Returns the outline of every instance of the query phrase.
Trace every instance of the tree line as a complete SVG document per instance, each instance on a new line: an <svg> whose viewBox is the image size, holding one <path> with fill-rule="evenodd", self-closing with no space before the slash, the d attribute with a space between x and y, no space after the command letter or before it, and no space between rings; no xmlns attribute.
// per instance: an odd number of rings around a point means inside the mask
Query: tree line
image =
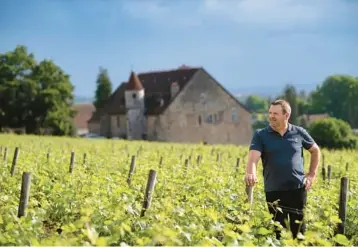
<svg viewBox="0 0 358 247"><path fill-rule="evenodd" d="M246 99L245 104L253 113L254 116L267 113L269 108L269 104L275 99L279 98L287 100L291 106L291 117L289 121L293 124L299 125L307 128L313 137L323 146L329 148L351 148L358 147L358 141L351 129L358 129L358 78L350 75L329 75L314 91L306 93L305 91L298 92L294 85L288 83L284 88L281 94L274 98L265 98L255 95L251 95ZM307 121L307 115L312 115L314 114L327 114L329 118L317 120L310 124ZM254 129L262 128L268 124L267 117L257 120L253 125Z"/></svg>
<svg viewBox="0 0 358 247"><path fill-rule="evenodd" d="M251 95L245 100L245 104L254 114L267 113L270 103L273 99L280 98L286 99L291 104L292 112L290 122L294 124L303 124L300 120L300 116L304 115L321 114L327 114L332 117L340 119L348 123L353 128L358 128L358 77L347 75L330 75L314 91L307 93L304 91L298 92L294 85L290 84L286 85L282 93L274 98L265 98L255 95Z"/></svg>
<svg viewBox="0 0 358 247"><path fill-rule="evenodd" d="M37 134L46 134L62 136L65 135L71 136L76 134L76 129L73 122L73 119L76 113L72 108L74 101L74 86L71 82L69 75L51 60L47 59L38 62L35 58L34 54L28 52L27 47L19 45L14 50L3 53L0 53L0 132L9 132L15 130L16 133ZM109 78L107 70L101 68L96 82L97 86L94 104L97 107L101 107L103 103L112 94L112 85Z"/></svg>

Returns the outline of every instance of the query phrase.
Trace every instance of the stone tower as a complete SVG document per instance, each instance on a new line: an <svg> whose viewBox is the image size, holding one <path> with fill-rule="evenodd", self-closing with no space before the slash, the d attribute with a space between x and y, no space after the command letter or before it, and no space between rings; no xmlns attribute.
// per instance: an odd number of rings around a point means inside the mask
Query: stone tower
<svg viewBox="0 0 358 247"><path fill-rule="evenodd" d="M137 75L132 71L128 82L125 89L125 101L127 124L127 138L130 140L138 140L142 139L143 135L145 132L145 126L146 126L145 122L144 109L145 111L144 98L145 94L144 89Z"/></svg>

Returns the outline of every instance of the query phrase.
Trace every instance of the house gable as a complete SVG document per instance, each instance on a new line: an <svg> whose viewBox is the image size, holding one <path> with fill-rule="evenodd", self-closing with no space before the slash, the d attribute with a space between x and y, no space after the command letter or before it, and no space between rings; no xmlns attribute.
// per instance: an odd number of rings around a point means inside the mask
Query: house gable
<svg viewBox="0 0 358 247"><path fill-rule="evenodd" d="M244 144L248 144L252 137L251 113L232 95L226 90L209 74L204 69L200 69L195 74L158 119L160 123L159 136L168 141L189 143L198 142L219 143L223 144L227 143Z"/></svg>
<svg viewBox="0 0 358 247"><path fill-rule="evenodd" d="M200 68L186 85L180 92L177 96L165 110L178 111L185 107L191 107L190 105L199 104L197 103L208 101L206 106L215 104L219 107L222 107L224 104L226 107L230 107L233 105L227 101L224 102L222 96L223 94L229 98L234 102L235 102L236 106L243 110L248 114L252 115L252 112L233 95L220 83L209 73L203 68ZM222 102L212 102L216 98L220 98ZM216 92L218 87L222 92ZM184 106L186 101L188 105ZM200 109L198 109L192 109L196 111ZM205 105L202 106L205 107ZM165 113L165 111L162 112Z"/></svg>
<svg viewBox="0 0 358 247"><path fill-rule="evenodd" d="M243 104L232 94L219 82L209 73L203 68L202 70L219 86L233 101L237 103L239 107L240 107L247 112L247 113L252 114L252 111L250 110Z"/></svg>

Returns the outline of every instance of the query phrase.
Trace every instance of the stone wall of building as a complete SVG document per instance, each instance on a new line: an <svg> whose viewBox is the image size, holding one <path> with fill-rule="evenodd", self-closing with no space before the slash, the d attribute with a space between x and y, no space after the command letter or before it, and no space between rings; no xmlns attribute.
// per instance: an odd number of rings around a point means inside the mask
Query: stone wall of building
<svg viewBox="0 0 358 247"><path fill-rule="evenodd" d="M223 144L238 144L247 145L251 140L253 132L251 125L251 114L240 104L234 99L205 72L200 72L195 75L192 82L183 90L160 118L160 130L160 134L167 141L194 143L204 141L208 143Z"/></svg>

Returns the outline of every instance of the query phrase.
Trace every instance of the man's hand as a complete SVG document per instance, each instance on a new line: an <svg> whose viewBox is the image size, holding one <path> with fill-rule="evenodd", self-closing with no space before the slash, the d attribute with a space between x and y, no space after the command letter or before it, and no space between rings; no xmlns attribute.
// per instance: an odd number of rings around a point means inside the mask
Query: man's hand
<svg viewBox="0 0 358 247"><path fill-rule="evenodd" d="M256 174L246 174L245 179L246 185L250 186L254 186L258 181L257 180Z"/></svg>
<svg viewBox="0 0 358 247"><path fill-rule="evenodd" d="M306 174L303 181L305 186L305 188L307 191L310 190L315 179L315 176L310 174L309 172L308 174Z"/></svg>

